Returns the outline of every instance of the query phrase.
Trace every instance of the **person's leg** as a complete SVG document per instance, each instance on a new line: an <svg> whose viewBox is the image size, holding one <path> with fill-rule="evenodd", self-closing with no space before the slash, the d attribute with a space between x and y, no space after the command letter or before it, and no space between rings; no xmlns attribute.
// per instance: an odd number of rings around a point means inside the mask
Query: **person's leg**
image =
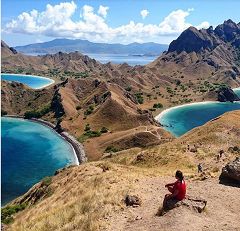
<svg viewBox="0 0 240 231"><path fill-rule="evenodd" d="M163 201L163 209L165 209L167 204L167 200L168 200L171 194L166 194Z"/></svg>
<svg viewBox="0 0 240 231"><path fill-rule="evenodd" d="M169 192L173 193L173 187L175 186L169 186L167 187L169 191Z"/></svg>

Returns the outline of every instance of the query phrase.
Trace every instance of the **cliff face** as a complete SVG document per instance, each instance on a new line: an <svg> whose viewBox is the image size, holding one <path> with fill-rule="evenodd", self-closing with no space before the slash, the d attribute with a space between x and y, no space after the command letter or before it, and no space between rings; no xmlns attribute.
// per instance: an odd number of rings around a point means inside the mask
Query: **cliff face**
<svg viewBox="0 0 240 231"><path fill-rule="evenodd" d="M239 86L240 82L240 25L230 20L228 20L214 29L211 26L207 29L196 30L198 29L191 27L186 30L175 40L170 45L168 51L151 64L148 65L153 69L167 73L178 78L184 78L180 81L188 80L193 81L197 84L201 84L201 80L205 81L206 80L213 83L224 83L233 87Z"/></svg>
<svg viewBox="0 0 240 231"><path fill-rule="evenodd" d="M24 73L54 77L60 79L72 78L77 79L83 78L96 79L116 84L122 87L131 89L133 93L137 93L141 90L146 100L150 94L152 97L152 105L159 102L160 97L160 103L171 105L177 102L187 102L198 101L204 99L206 93L211 90L206 87L205 82L207 81L211 84L225 84L231 87L236 87L240 86L240 48L239 44L240 38L239 25L229 20L213 29L211 26L207 29L198 30L193 27L187 29L175 40L170 45L167 53L163 54L153 62L145 66L136 66L132 67L125 63L117 65L111 63L103 64L78 52L65 53L59 52L55 54L34 57L12 52L3 42L2 69L3 72ZM142 107L148 109L148 105ZM187 93L185 89L189 89Z"/></svg>
<svg viewBox="0 0 240 231"><path fill-rule="evenodd" d="M188 53L193 52L198 52L206 50L213 51L216 47L220 45L225 46L233 46L239 49L240 31L240 26L231 20L226 20L222 25L218 25L214 30L212 26L207 29L196 30L198 29L191 27L186 30L175 40L171 43L169 47L168 52L176 52L180 53L184 51Z"/></svg>

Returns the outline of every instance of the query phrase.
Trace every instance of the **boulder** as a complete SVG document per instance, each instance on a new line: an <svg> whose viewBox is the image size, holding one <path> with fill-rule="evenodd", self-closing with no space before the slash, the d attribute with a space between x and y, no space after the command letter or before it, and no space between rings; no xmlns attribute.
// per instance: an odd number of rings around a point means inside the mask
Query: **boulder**
<svg viewBox="0 0 240 231"><path fill-rule="evenodd" d="M220 183L235 183L239 185L240 185L240 157L237 157L234 161L230 162L224 167L223 168L221 174L219 178L220 179Z"/></svg>
<svg viewBox="0 0 240 231"><path fill-rule="evenodd" d="M141 200L138 196L134 195L127 195L125 198L125 203L127 206L131 206L135 207L136 206L140 206L142 202L141 201Z"/></svg>
<svg viewBox="0 0 240 231"><path fill-rule="evenodd" d="M218 101L222 102L226 102L228 101L232 102L235 101L239 101L240 99L237 95L231 88L227 87L223 87L221 88L217 91L218 97Z"/></svg>
<svg viewBox="0 0 240 231"><path fill-rule="evenodd" d="M145 161L145 158L143 153L139 153L141 154L138 154L136 158L136 162L140 162Z"/></svg>
<svg viewBox="0 0 240 231"><path fill-rule="evenodd" d="M187 196L185 200L179 201L175 199L171 199L167 201L166 206L165 208L161 208L158 212L157 215L163 216L161 215L163 215L170 210L174 209L175 208L179 208L177 207L183 206L187 208L197 212L199 213L203 212L207 204L207 201L204 199L195 197Z"/></svg>

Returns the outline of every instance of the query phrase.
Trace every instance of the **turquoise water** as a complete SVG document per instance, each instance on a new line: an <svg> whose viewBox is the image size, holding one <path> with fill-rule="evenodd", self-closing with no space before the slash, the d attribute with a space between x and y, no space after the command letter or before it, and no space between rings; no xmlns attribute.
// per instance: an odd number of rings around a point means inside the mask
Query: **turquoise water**
<svg viewBox="0 0 240 231"><path fill-rule="evenodd" d="M1 180L2 193L1 197L3 205L20 195L24 193L32 186L46 176L53 175L56 170L70 164L76 163L76 158L70 145L55 132L47 127L37 123L20 119L10 118L1 118L1 135L2 145L1 149L2 153L1 170Z"/></svg>
<svg viewBox="0 0 240 231"><path fill-rule="evenodd" d="M51 79L43 77L33 76L27 75L23 75L5 74L1 74L1 79L9 81L13 81L18 82L25 84L30 87L34 89L37 89L45 87L55 82Z"/></svg>
<svg viewBox="0 0 240 231"><path fill-rule="evenodd" d="M231 103L209 102L204 103L199 103L184 105L176 107L170 108L172 109L167 110L155 118L158 121L163 125L165 130L169 131L171 133L175 136L178 137L184 134L194 128L200 126L214 118L221 115L226 112L234 110L240 110L240 102Z"/></svg>

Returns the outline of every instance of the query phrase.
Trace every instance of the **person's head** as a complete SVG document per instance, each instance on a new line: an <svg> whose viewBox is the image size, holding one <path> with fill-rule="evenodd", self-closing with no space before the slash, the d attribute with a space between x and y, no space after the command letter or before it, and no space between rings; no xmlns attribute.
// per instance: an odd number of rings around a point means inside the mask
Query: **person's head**
<svg viewBox="0 0 240 231"><path fill-rule="evenodd" d="M180 180L181 182L184 178L183 173L179 170L177 170L175 175L176 179Z"/></svg>

